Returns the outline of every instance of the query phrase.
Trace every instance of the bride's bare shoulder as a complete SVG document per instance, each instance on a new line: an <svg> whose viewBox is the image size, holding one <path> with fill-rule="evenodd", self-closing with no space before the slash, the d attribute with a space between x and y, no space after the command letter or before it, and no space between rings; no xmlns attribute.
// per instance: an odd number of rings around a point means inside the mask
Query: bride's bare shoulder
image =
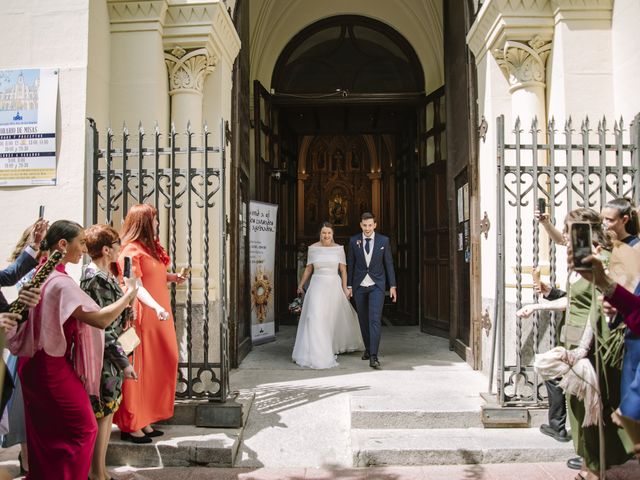
<svg viewBox="0 0 640 480"><path fill-rule="evenodd" d="M321 243L320 242L316 242L316 243L310 245L309 247L320 247L321 245Z"/></svg>

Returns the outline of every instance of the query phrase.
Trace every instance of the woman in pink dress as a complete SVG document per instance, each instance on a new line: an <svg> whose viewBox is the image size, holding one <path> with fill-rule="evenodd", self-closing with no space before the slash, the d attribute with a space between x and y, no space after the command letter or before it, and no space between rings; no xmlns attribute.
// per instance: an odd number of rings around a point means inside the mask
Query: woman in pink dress
<svg viewBox="0 0 640 480"><path fill-rule="evenodd" d="M116 319L138 293L133 282L126 294L118 301L102 309L65 273L66 263L78 263L86 251L83 227L74 222L62 220L53 223L41 245L42 250L65 252L62 261L41 287L41 301L29 314L28 320L8 335L10 351L16 356L26 357L19 372L24 397L29 464L27 479L76 480L87 478L97 431L97 425L88 394L99 395L104 342L103 329Z"/></svg>

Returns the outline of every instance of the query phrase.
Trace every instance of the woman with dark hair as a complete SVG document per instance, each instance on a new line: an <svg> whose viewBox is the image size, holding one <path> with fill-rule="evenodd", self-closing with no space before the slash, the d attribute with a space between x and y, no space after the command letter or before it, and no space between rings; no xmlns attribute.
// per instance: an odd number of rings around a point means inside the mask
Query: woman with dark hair
<svg viewBox="0 0 640 480"><path fill-rule="evenodd" d="M169 257L159 242L156 234L158 227L157 211L152 205L140 204L132 207L126 217L121 233L122 248L118 260L121 270L126 256L130 257L132 274L140 280L134 325L141 342L135 351L138 382L125 382L123 386L123 400L113 419L120 429L122 439L136 443L148 443L153 438L164 433L152 427L152 423L169 418L173 416L178 359L177 340L170 304L167 282L183 283L185 278L177 274L167 272Z"/></svg>
<svg viewBox="0 0 640 480"><path fill-rule="evenodd" d="M594 365L596 352L594 351L592 321L596 328L600 341L605 343L609 340L610 332L606 319L599 307L597 296L589 282L574 272L569 277L569 295L550 302L525 306L516 313L521 317L527 317L537 310L568 310L562 336L567 351L566 362L573 366L584 357ZM623 431L610 421L610 415L615 409L619 402L620 371L609 366L603 366L598 384L602 397L606 451L605 463L606 467L623 463L628 459L629 439ZM583 457L583 468L578 478L597 479L600 467L598 425L583 426L584 419L593 409L574 395L567 395L568 413L574 445L577 454ZM591 224L593 246L604 261L608 261L611 248L610 238L604 230L600 217L594 210L587 208L578 208L568 213L565 219L563 234L565 244L569 244L569 233L574 222L585 222Z"/></svg>
<svg viewBox="0 0 640 480"><path fill-rule="evenodd" d="M304 286L310 278L310 284L305 295L292 356L293 361L301 366L319 369L337 367L336 355L340 353L363 350L364 348L356 312L348 300L346 261L344 247L335 243L333 239L334 229L331 223L323 222L320 232L320 240L309 247L307 265L300 280L297 291L300 295L304 293Z"/></svg>
<svg viewBox="0 0 640 480"><path fill-rule="evenodd" d="M100 390L100 395L90 397L94 413L97 419L98 431L89 478L91 480L106 480L110 479L106 469L106 454L114 413L118 409L122 396L122 386L124 378L137 379L136 374L118 340L119 335L124 331L128 323L132 321L134 311L128 307L104 330L104 354ZM86 248L93 261L84 270L80 286L99 306L104 307L113 303L122 297L123 293L117 281L118 273L117 261L120 251L120 239L117 231L108 225L94 225L86 229Z"/></svg>
<svg viewBox="0 0 640 480"><path fill-rule="evenodd" d="M636 244L640 241L638 237L639 230L638 215L634 205L628 198L617 198L608 202L603 208L601 212L602 223L606 229L616 234L616 239L627 244L632 246Z"/></svg>
<svg viewBox="0 0 640 480"><path fill-rule="evenodd" d="M88 395L99 395L104 339L102 331L125 310L138 292L134 282L129 282L129 292L116 302L102 309L66 274L65 265L78 263L86 251L84 229L75 222L60 220L51 225L41 245L41 249L50 252L56 250L63 252L63 259L41 287L41 301L29 314L28 320L8 336L10 350L15 356L28 357L19 370L24 399L27 440L29 455L29 472L26 479L63 479L74 480L87 478L97 431L96 421Z"/></svg>

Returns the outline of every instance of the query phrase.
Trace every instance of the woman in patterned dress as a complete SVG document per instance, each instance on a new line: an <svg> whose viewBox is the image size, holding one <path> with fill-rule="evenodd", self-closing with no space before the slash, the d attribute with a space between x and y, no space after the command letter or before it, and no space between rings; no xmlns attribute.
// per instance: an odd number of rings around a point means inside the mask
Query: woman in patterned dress
<svg viewBox="0 0 640 480"><path fill-rule="evenodd" d="M104 358L100 386L100 395L90 397L93 410L97 418L98 432L94 449L89 480L110 480L106 467L106 454L111 428L113 415L118 408L122 397L122 386L124 378L137 379L136 374L125 353L117 340L132 318L134 311L127 307L104 332L105 337ZM95 225L85 230L87 250L93 261L87 266L81 280L81 287L101 308L117 301L123 294L117 280L117 261L120 250L120 240L117 231L108 225Z"/></svg>

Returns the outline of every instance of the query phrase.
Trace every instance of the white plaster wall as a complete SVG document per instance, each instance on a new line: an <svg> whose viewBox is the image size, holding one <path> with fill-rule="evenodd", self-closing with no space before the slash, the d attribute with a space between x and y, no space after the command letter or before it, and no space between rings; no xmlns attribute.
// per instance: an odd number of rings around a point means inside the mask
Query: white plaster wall
<svg viewBox="0 0 640 480"><path fill-rule="evenodd" d="M414 49L423 67L427 92L433 91L444 83L444 59L442 12L442 0L348 0L326 0L320 1L298 0L252 0L250 16L251 69L252 77L257 79L269 90L274 66L280 53L293 36L309 25L327 17L350 14L367 16L387 24L404 36Z"/></svg>
<svg viewBox="0 0 640 480"><path fill-rule="evenodd" d="M615 0L612 21L613 83L614 97L614 111L616 118L623 117L627 126L635 116L640 112L640 90L638 82L640 78L640 2L636 0Z"/></svg>
<svg viewBox="0 0 640 480"><path fill-rule="evenodd" d="M109 17L106 2L98 1L91 1L89 11L89 21L87 91L87 116L93 118L104 131L109 121L110 103L109 99L110 79L110 30Z"/></svg>
<svg viewBox="0 0 640 480"><path fill-rule="evenodd" d="M85 118L86 114L89 0L3 0L0 18L0 42L6 46L0 59L0 69L54 67L60 69L57 114L57 186L19 187L0 187L0 202L3 206L3 233L0 237L0 260L4 262L24 229L37 218L39 204L46 205L46 217L51 220L66 219L83 222L86 185L84 181L85 145ZM79 269L71 269L72 274L77 275Z"/></svg>
<svg viewBox="0 0 640 480"><path fill-rule="evenodd" d="M606 19L558 19L554 32L552 52L547 64L548 72L547 96L548 100L548 118L554 117L558 125L563 125L570 114L574 122L579 122L588 115L591 120L595 120L605 115L612 120L614 111L611 36L611 21Z"/></svg>
<svg viewBox="0 0 640 480"><path fill-rule="evenodd" d="M497 168L496 152L497 144L497 116L505 115L505 125L508 133L513 122L511 116L511 99L508 90L509 85L492 55L486 55L477 61L478 93L479 114L484 116L488 124L488 129L485 143L480 141L478 178L479 182L480 212L482 217L486 211L491 223L488 238L481 237L480 247L481 251L481 284L482 312L487 308L493 324L490 336L482 335L482 363L484 372L488 373L490 367L491 337L495 332L495 320L494 309L496 293L497 263L497 253L496 248L498 225L496 172Z"/></svg>

